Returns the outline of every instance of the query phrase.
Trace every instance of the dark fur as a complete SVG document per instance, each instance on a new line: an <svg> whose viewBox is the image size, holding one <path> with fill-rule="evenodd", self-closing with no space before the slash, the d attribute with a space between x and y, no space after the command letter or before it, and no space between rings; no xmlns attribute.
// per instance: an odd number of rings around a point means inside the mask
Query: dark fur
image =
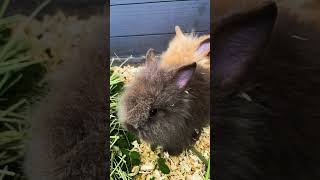
<svg viewBox="0 0 320 180"><path fill-rule="evenodd" d="M320 79L320 31L310 24L298 22L296 17L287 13L285 9L280 9L273 27L273 19L276 9L274 4L270 3L264 7L252 11L229 16L214 23L215 27L213 45L214 86L213 127L214 138L214 163L213 176L219 180L242 180L257 179L287 180L305 179L312 180L320 179L320 168L319 164L320 158ZM243 92L247 93L252 100L238 96ZM223 52L224 48L228 48L228 53L236 55L232 58ZM250 47L256 50L239 50L239 47ZM252 30L260 33L248 33L249 26L254 27ZM257 38L261 44L253 44ZM241 35L233 36L235 32L240 32Z"/></svg>
<svg viewBox="0 0 320 180"><path fill-rule="evenodd" d="M136 77L126 89L120 103L120 109L119 114L120 120L126 128L148 142L154 144L162 145L165 151L167 151L171 154L178 154L194 142L198 135L197 130L200 132L204 126L208 123L209 117L209 101L210 97L209 84L209 71L197 66L192 78L184 90L178 90L175 83L175 77L180 67L172 67L172 69L164 69L159 67L159 62L154 59L146 62L146 67ZM157 115L149 119L149 110L152 108L159 108Z"/></svg>
<svg viewBox="0 0 320 180"><path fill-rule="evenodd" d="M108 83L107 78L107 59L106 46L107 38L105 30L105 23L101 21L102 22L92 26L92 32L87 34L87 37L82 37L81 46L72 53L70 49L70 59L65 60L67 64L61 69L49 77L50 92L34 109L31 119L32 123L31 139L28 145L28 150L25 162L25 170L27 177L31 180L54 180L107 179L106 169L107 157L105 143L107 139L106 133L107 125L106 121L108 116L107 95Z"/></svg>

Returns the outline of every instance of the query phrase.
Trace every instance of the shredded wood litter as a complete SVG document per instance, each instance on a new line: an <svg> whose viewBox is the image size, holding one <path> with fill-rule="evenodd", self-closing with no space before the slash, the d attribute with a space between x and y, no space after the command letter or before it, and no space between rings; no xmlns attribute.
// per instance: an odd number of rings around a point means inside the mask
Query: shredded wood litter
<svg viewBox="0 0 320 180"><path fill-rule="evenodd" d="M200 180L204 179L206 170L205 165L198 157L189 150L187 150L178 156L171 156L170 157L168 153L164 153L164 157L168 166L170 170L170 174L163 174L156 168L156 164L157 160L160 156L160 149L158 148L154 151L152 151L150 145L145 142L141 141L141 145L136 141L133 142L134 147L133 150L138 151L141 156L141 163L139 166L133 167L131 175L134 176L138 180L153 180L151 179L160 180ZM194 145L195 149L201 153L208 160L210 156L210 127L205 127L198 141ZM135 67L129 65L121 67L116 66L112 67L121 77L124 82L128 82L133 79L134 75L142 68L140 67Z"/></svg>
<svg viewBox="0 0 320 180"><path fill-rule="evenodd" d="M33 59L43 60L47 60L46 63L48 71L54 71L56 67L64 61L71 58L73 52L77 52L77 49L81 43L82 39L90 33L94 33L93 27L98 24L105 21L105 18L102 16L92 16L86 19L80 19L75 16L66 16L62 11L58 11L55 15L45 15L41 20L33 19L22 29L22 33L20 34L20 38L26 39L29 43L30 47L30 54ZM17 23L11 25L15 32L16 31L20 30L20 25L27 21L29 17L22 15L17 15Z"/></svg>

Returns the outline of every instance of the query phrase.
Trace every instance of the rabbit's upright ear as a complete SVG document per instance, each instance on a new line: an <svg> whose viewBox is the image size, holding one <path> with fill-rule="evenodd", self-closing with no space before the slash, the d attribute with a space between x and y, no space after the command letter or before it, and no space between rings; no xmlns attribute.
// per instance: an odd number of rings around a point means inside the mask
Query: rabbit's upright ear
<svg viewBox="0 0 320 180"><path fill-rule="evenodd" d="M202 55L205 56L209 56L210 52L210 36L207 36L203 38L198 47L196 51L197 53Z"/></svg>
<svg viewBox="0 0 320 180"><path fill-rule="evenodd" d="M259 58L267 44L273 29L277 15L277 5L273 2L269 3L248 12L235 14L224 18L214 23L213 38L213 69L215 85L216 86L224 89L239 86L247 77L249 69L254 67L254 65Z"/></svg>
<svg viewBox="0 0 320 180"><path fill-rule="evenodd" d="M194 63L180 67L176 72L174 76L174 82L176 87L180 90L184 90L189 82L191 80L196 69L197 64L194 61Z"/></svg>
<svg viewBox="0 0 320 180"><path fill-rule="evenodd" d="M151 63L156 61L155 52L155 50L151 48L147 51L145 61L146 66L147 65Z"/></svg>
<svg viewBox="0 0 320 180"><path fill-rule="evenodd" d="M177 38L178 37L184 37L184 34L179 26L175 26L175 30Z"/></svg>

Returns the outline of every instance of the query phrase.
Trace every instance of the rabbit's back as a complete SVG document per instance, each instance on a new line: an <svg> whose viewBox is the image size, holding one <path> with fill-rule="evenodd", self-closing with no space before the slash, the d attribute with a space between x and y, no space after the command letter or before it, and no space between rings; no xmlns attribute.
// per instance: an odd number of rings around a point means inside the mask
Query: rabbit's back
<svg viewBox="0 0 320 180"><path fill-rule="evenodd" d="M83 38L80 46L64 66L49 78L50 91L46 97L35 106L31 116L32 122L31 139L28 145L28 149L25 164L25 170L29 179L44 179L48 180L59 179L101 179L106 178L105 174L107 158L105 151L106 132L107 106L106 91L107 93L106 62L106 46L104 30L104 22L95 24L94 32L90 32L87 37Z"/></svg>
<svg viewBox="0 0 320 180"><path fill-rule="evenodd" d="M211 68L210 67L210 58L211 57L206 54L196 52L199 48L200 44L206 40L209 40L210 36L208 35L197 36L197 35L193 33L189 34L183 34L181 30L180 29L176 30L176 35L170 42L168 48L165 52L162 53L161 58L161 67L165 68L169 68L173 66L181 66L190 64L194 62L195 62L199 65L207 69Z"/></svg>

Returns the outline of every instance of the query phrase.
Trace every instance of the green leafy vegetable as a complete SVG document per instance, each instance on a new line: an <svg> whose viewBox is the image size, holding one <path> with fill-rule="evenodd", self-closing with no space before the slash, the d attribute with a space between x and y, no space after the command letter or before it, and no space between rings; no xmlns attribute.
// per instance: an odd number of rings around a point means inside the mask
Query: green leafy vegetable
<svg viewBox="0 0 320 180"><path fill-rule="evenodd" d="M166 162L164 158L159 158L157 161L158 166L160 171L164 174L169 174L170 173L170 169L169 168L166 164L165 162Z"/></svg>
<svg viewBox="0 0 320 180"><path fill-rule="evenodd" d="M110 68L110 138L109 136L110 144L110 150L111 154L110 163L110 179L125 179L129 180L133 178L130 175L133 167L138 165L141 163L140 158L140 154L135 151L130 151L133 147L132 142L139 140L134 135L127 132L122 128L118 120L117 113L117 109L119 97L123 89L124 84L121 80L120 76Z"/></svg>
<svg viewBox="0 0 320 180"><path fill-rule="evenodd" d="M133 151L131 152L130 153L130 157L132 165L133 166L139 165L141 163L140 158L140 154L138 152L134 151Z"/></svg>

